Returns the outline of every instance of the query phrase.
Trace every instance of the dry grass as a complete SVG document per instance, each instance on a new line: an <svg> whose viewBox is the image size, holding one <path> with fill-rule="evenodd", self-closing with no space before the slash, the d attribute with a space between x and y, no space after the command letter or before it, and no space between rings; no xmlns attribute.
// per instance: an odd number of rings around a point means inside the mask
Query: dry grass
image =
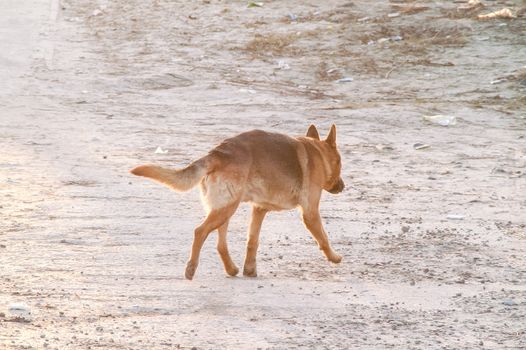
<svg viewBox="0 0 526 350"><path fill-rule="evenodd" d="M246 45L245 50L246 51L254 55L277 55L285 53L286 51L290 51L290 45L297 40L298 36L293 34L275 34L271 33L266 35L256 34L254 38Z"/></svg>
<svg viewBox="0 0 526 350"><path fill-rule="evenodd" d="M434 27L406 27L401 32L402 37L430 45L447 46L452 47L450 46L460 47L465 45L467 41L463 34L461 29L457 27L444 28Z"/></svg>
<svg viewBox="0 0 526 350"><path fill-rule="evenodd" d="M358 37L364 45L370 41L376 41L381 38L389 38L398 35L404 39L399 43L404 44L421 44L427 46L463 46L466 44L466 40L463 34L463 29L456 27L434 27L422 25L416 25L397 27L381 26L376 30Z"/></svg>
<svg viewBox="0 0 526 350"><path fill-rule="evenodd" d="M450 19L474 18L476 18L479 13L485 6L481 3L469 8L461 8L461 7L454 9L444 9L441 11L444 16Z"/></svg>
<svg viewBox="0 0 526 350"><path fill-rule="evenodd" d="M317 22L324 21L336 24L348 24L354 22L359 16L355 13L351 12L344 7L353 7L344 5L343 8L322 12L312 12L298 15L295 21L299 23L302 22L311 22L315 21ZM293 22L289 16L285 16L278 20L282 23L289 23Z"/></svg>
<svg viewBox="0 0 526 350"><path fill-rule="evenodd" d="M430 9L431 8L427 6L423 6L415 4L405 5L407 4L391 4L391 8L392 7L396 10L402 14L406 15L410 15L422 12Z"/></svg>
<svg viewBox="0 0 526 350"><path fill-rule="evenodd" d="M467 102L474 108L480 109L485 108L491 108L497 111L510 115L516 115L516 112L524 110L524 106L526 105L526 96L522 96L513 98L504 98L499 95L494 96L486 97L480 97Z"/></svg>
<svg viewBox="0 0 526 350"><path fill-rule="evenodd" d="M333 81L342 78L342 73L337 69L330 69L327 64L326 62L321 62L318 67L316 71L316 78L320 81Z"/></svg>
<svg viewBox="0 0 526 350"><path fill-rule="evenodd" d="M519 97L512 99L508 100L505 106L508 110L515 111L520 111L524 110L524 106L526 106L526 96L521 96L523 97Z"/></svg>
<svg viewBox="0 0 526 350"><path fill-rule="evenodd" d="M442 63L438 62L434 62L427 58L423 58L423 59L414 60L414 61L409 60L404 63L409 64L407 65L424 66L443 67L455 66L454 65L454 64L450 62L446 62Z"/></svg>
<svg viewBox="0 0 526 350"><path fill-rule="evenodd" d="M257 28L261 26L268 25L268 22L261 20L256 20L256 21L248 23L245 24L245 27L248 28Z"/></svg>
<svg viewBox="0 0 526 350"><path fill-rule="evenodd" d="M347 54L353 58L349 63L349 67L354 71L365 74L371 74L376 75L383 71L383 69L379 65L373 56L366 54L362 52L350 52Z"/></svg>
<svg viewBox="0 0 526 350"><path fill-rule="evenodd" d="M234 85L249 86L260 91L269 91L284 96L306 96L310 99L341 99L344 97L339 94L328 94L320 90L313 88L299 88L296 82L289 80L274 81L249 79L238 77L232 77L224 76L225 80Z"/></svg>
<svg viewBox="0 0 526 350"><path fill-rule="evenodd" d="M517 80L519 81L526 80L526 69L524 69L518 72L518 73L514 75L516 79Z"/></svg>
<svg viewBox="0 0 526 350"><path fill-rule="evenodd" d="M512 74L511 74L504 77L507 81L521 81L526 80L526 69L520 69Z"/></svg>
<svg viewBox="0 0 526 350"><path fill-rule="evenodd" d="M354 62L354 66L357 71L372 74L378 74L381 70L379 66L375 60L371 57L362 57L360 58Z"/></svg>
<svg viewBox="0 0 526 350"><path fill-rule="evenodd" d="M64 186L77 186L88 187L92 187L97 185L97 182L86 180L72 180L68 181L64 181L62 182Z"/></svg>

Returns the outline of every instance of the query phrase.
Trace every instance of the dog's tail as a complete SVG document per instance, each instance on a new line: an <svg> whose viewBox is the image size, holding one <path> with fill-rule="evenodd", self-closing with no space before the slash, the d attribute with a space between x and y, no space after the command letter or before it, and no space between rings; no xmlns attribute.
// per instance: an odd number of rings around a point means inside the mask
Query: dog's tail
<svg viewBox="0 0 526 350"><path fill-rule="evenodd" d="M163 184L172 189L179 192L187 191L196 186L207 173L208 171L207 156L194 162L188 166L182 169L169 169L154 165L141 165L129 171L134 175L146 177Z"/></svg>

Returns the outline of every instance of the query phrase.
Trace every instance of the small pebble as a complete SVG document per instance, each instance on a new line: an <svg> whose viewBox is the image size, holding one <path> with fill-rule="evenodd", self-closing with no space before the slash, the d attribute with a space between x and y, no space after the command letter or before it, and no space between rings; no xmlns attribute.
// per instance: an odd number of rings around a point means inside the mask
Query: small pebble
<svg viewBox="0 0 526 350"><path fill-rule="evenodd" d="M425 149L430 147L430 145L421 143L415 143L413 146L414 149L417 150Z"/></svg>

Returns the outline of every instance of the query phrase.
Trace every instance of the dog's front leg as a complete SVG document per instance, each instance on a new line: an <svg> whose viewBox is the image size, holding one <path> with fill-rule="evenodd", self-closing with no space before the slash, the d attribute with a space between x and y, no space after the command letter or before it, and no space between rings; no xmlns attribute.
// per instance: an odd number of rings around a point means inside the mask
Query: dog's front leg
<svg viewBox="0 0 526 350"><path fill-rule="evenodd" d="M252 215L247 240L247 248L245 260L244 264L244 268L243 275L250 277L256 277L257 273L256 256L259 243L259 235L263 220L268 210L253 205L252 211Z"/></svg>
<svg viewBox="0 0 526 350"><path fill-rule="evenodd" d="M329 242L328 237L323 227L321 219L318 208L314 210L303 212L303 220L307 228L311 233L316 240L320 248L324 253L328 260L334 263L338 263L342 261L342 257L335 252L332 248Z"/></svg>

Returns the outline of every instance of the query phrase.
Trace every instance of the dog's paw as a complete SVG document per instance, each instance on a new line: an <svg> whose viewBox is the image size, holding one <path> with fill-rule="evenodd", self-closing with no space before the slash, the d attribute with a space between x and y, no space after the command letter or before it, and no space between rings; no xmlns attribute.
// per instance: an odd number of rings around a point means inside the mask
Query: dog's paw
<svg viewBox="0 0 526 350"><path fill-rule="evenodd" d="M237 266L233 265L234 266L227 268L229 269L226 269L227 274L233 277L237 275L239 272L239 268Z"/></svg>
<svg viewBox="0 0 526 350"><path fill-rule="evenodd" d="M188 262L186 267L185 274L185 278L189 280L192 280L196 270L197 266L193 264L190 262Z"/></svg>
<svg viewBox="0 0 526 350"><path fill-rule="evenodd" d="M245 266L244 268L243 275L247 277L257 277L257 271L256 266L249 267Z"/></svg>
<svg viewBox="0 0 526 350"><path fill-rule="evenodd" d="M335 263L337 264L341 262L342 258L343 257L338 254L334 253L329 257L328 256L328 260L333 263Z"/></svg>

